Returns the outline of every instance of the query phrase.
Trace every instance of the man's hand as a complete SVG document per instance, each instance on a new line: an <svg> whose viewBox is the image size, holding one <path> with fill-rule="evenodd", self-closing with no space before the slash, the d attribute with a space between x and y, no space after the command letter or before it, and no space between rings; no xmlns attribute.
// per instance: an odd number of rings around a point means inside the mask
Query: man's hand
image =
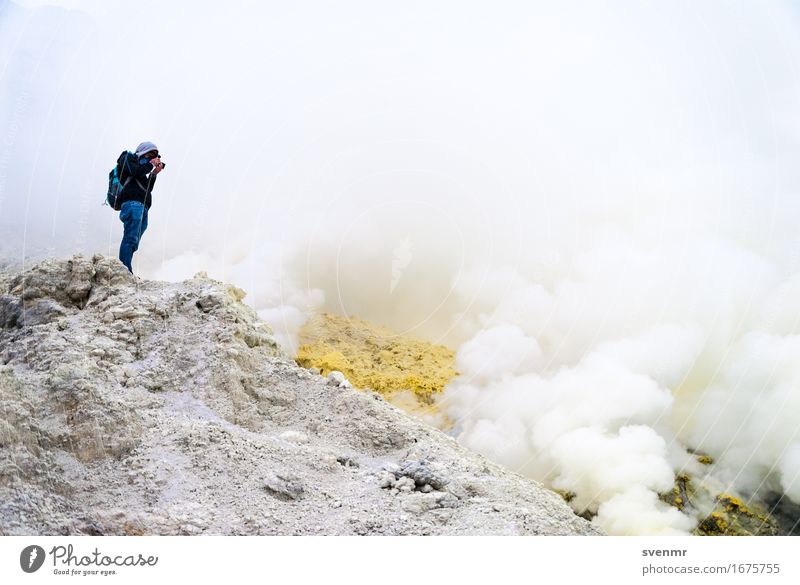
<svg viewBox="0 0 800 585"><path fill-rule="evenodd" d="M160 159L160 157L158 157L151 159L151 161L150 161L154 168L152 172L156 174L160 173L164 166Z"/></svg>

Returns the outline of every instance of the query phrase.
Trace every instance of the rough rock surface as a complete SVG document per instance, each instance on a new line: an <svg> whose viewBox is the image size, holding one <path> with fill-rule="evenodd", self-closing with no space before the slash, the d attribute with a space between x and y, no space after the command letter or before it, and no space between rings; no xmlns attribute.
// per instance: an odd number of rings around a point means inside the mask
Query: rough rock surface
<svg viewBox="0 0 800 585"><path fill-rule="evenodd" d="M0 271L0 534L597 534L598 530L574 514L558 495L465 449L448 436L410 418L376 394L355 390L343 379L322 377L298 366L281 352L266 325L241 300L245 293L201 275L181 283L138 281L114 258L76 256L68 260L45 261L25 271Z"/></svg>

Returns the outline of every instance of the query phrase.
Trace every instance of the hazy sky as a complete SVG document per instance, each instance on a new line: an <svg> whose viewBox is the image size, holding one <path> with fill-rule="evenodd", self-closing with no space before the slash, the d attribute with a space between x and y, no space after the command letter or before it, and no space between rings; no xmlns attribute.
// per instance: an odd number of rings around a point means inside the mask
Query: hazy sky
<svg viewBox="0 0 800 585"><path fill-rule="evenodd" d="M686 531L687 518L658 504L655 493L668 488L674 471L692 464L686 446L712 453L721 487L755 494L780 489L800 501L800 269L800 7L788 1L562 2L69 2L69 9L0 1L0 256L18 262L79 252L117 254L122 224L102 203L109 171L120 152L148 139L158 145L168 167L159 177L148 229L133 265L144 277L180 279L202 270L238 284L288 348L306 315L321 309L356 315L458 348L461 377L448 388L446 404L464 443L524 473L578 494L577 501L599 512L597 522L614 533Z"/></svg>
<svg viewBox="0 0 800 585"><path fill-rule="evenodd" d="M387 280L392 250L407 238L437 266L462 266L465 257L490 256L489 263L521 253L537 255L538 269L563 262L592 230L654 223L653 230L679 225L747 239L755 249L786 248L795 231L800 133L798 118L798 11L790 1L735 5L723 2L677 2L655 5L638 2L407 2L400 5L370 2L326 2L138 3L134 11L124 2L67 3L75 11L43 7L30 11L8 1L0 3L0 131L4 144L0 158L0 223L5 233L0 253L17 258L78 251L116 253L122 224L102 203L107 173L120 151L150 139L159 145L168 169L159 179L149 231L137 258L139 269L152 276L184 277L203 267L228 279L244 258L280 262L308 244L326 267L328 251L353 246L352 253L339 257L361 266L361 255L378 254ZM448 269L428 296L437 300L451 287ZM251 266L238 272L237 278L262 278ZM255 295L261 287L253 281L242 283Z"/></svg>
<svg viewBox="0 0 800 585"><path fill-rule="evenodd" d="M667 6L630 2L498 2L409 2L398 5L370 2L324 2L138 3L135 11L118 2L67 3L86 12L45 9L27 11L3 1L0 14L2 62L0 131L4 139L3 225L25 223L36 244L66 251L94 247L97 226L112 216L94 208L102 198L106 172L120 151L148 138L160 145L169 170L160 178L149 245L141 251L151 264L187 251L205 252L204 240L231 242L243 233L259 240L273 238L295 209L310 220L338 198L339 210L351 216L350 206L413 195L451 207L447 192L474 189L478 207L490 201L499 220L519 219L519 213L557 223L562 210L604 214L612 203L684 210L705 206L724 214L741 201L761 219L771 219L777 199L797 186L798 120L798 12L789 1L736 5L723 2L670 2ZM450 194L456 200L468 199L467 193Z"/></svg>

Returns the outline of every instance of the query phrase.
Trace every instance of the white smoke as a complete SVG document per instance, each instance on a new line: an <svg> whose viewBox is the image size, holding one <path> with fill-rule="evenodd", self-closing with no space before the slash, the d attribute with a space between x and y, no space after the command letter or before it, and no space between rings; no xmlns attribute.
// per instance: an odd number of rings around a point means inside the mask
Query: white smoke
<svg viewBox="0 0 800 585"><path fill-rule="evenodd" d="M587 236L586 248L568 260L572 267L547 288L519 277L526 271L516 270L517 282L505 295L483 298L474 324L482 330L459 348L457 367L462 375L450 385L443 404L459 423L461 441L518 470L576 495L572 502L576 509L597 512L596 522L613 533L651 533L687 530L687 518L656 503L657 494L669 491L676 471L704 472L684 452L687 446L715 457L714 474L724 482L723 489L758 495L784 490L791 498L799 469L793 447L798 441L800 386L796 317L775 299L786 297L795 279L790 269L727 240L715 240L699 233L668 234L668 241L684 240L686 248L669 245L649 247L646 233L627 233L624 246L615 238ZM647 508L649 513L619 517L617 513Z"/></svg>
<svg viewBox="0 0 800 585"><path fill-rule="evenodd" d="M557 489L574 493L574 508L596 511L595 522L613 533L672 533L690 531L693 520L657 500L679 471L711 472L724 489L760 496L779 490L800 503L800 336L800 188L800 95L795 65L800 57L798 11L789 1L757 6L683 2L656 6L635 1L485 4L405 2L401 10L368 2L309 2L301 8L242 1L228 10L196 3L78 3L79 11L48 7L29 8L0 1L0 256L19 262L54 254L117 252L122 227L114 214L101 206L107 173L120 151L148 139L158 144L168 168L159 177L148 229L133 265L145 278L182 279L201 271L239 285L289 350L304 319L322 309L361 317L458 348L457 377L439 405L455 421L461 442ZM707 452L716 461L709 470L698 464L686 448Z"/></svg>

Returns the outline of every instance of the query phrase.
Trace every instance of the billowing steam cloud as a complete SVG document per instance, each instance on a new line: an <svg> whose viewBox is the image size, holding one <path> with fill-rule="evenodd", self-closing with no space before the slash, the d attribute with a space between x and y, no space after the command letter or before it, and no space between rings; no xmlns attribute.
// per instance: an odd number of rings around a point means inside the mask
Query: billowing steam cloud
<svg viewBox="0 0 800 585"><path fill-rule="evenodd" d="M669 533L690 531L694 520L658 501L657 494L671 488L676 471L707 472L686 449L707 453L716 459L711 471L721 488L759 496L779 491L800 503L800 165L799 12L788 2L733 7L724 2L648 4L630 1L601 6L591 2L477 4L412 2L389 8L368 2L274 6L245 2L230 11L201 5L147 4L99 3L87 13L0 3L0 215L2 256L20 263L45 254L116 253L122 225L101 204L106 173L120 151L146 139L158 143L168 167L159 179L150 225L134 265L146 277L180 279L202 270L240 285L289 348L304 318L320 308L358 316L458 348L458 376L441 400L462 442L557 489L574 493L573 506L598 512L594 521L613 533Z"/></svg>

